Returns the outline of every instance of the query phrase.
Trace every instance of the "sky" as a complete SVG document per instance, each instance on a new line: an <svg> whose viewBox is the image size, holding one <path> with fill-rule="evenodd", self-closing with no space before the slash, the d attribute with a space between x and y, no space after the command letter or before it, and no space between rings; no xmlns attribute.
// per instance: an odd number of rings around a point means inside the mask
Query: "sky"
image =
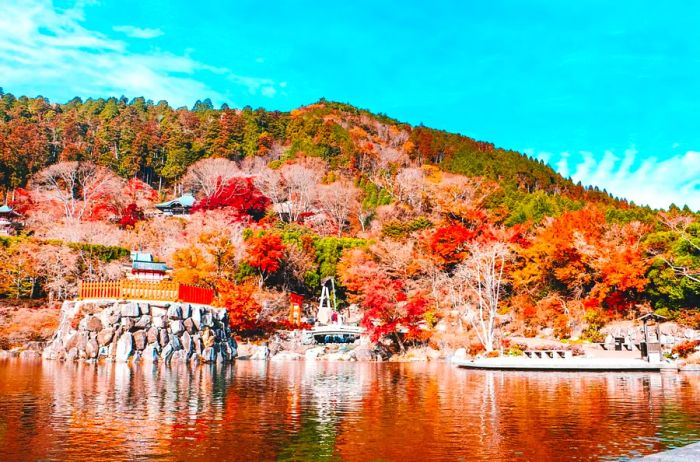
<svg viewBox="0 0 700 462"><path fill-rule="evenodd" d="M0 87L17 95L43 96L60 103L75 97L141 96L181 106L209 97L213 103L287 110L325 98L387 114L402 121L457 132L542 159L566 177L605 189L614 195L659 208L674 203L700 210L700 132L696 113L700 106L700 3L687 1L597 0L570 2L557 0L423 1L355 0L351 2L198 0L104 0L98 1L0 0Z"/></svg>

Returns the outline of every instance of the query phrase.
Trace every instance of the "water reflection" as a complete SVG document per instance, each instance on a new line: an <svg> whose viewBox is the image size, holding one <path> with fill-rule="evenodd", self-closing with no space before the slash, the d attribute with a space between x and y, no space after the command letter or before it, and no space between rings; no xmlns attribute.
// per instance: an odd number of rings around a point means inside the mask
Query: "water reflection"
<svg viewBox="0 0 700 462"><path fill-rule="evenodd" d="M377 364L306 362L239 362L232 366L176 367L71 364L9 360L0 363L0 460L127 460L147 458L170 460L479 460L613 460L653 452L700 439L700 375L676 374L549 374L460 371L443 364Z"/></svg>

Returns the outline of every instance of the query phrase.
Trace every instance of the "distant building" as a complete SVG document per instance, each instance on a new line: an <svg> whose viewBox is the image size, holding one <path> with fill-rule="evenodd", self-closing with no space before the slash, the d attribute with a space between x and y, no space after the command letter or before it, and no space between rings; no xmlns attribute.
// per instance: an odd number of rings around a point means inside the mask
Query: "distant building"
<svg viewBox="0 0 700 462"><path fill-rule="evenodd" d="M12 208L7 205L2 205L4 206L0 206L0 235L10 236L11 235L15 235L22 226L21 215Z"/></svg>
<svg viewBox="0 0 700 462"><path fill-rule="evenodd" d="M171 270L165 263L159 262L155 262L151 253L135 252L131 252L131 265L127 274L127 279L132 280L155 281L160 281L168 278Z"/></svg>
<svg viewBox="0 0 700 462"><path fill-rule="evenodd" d="M181 196L173 200L161 203L155 205L156 210L157 209L166 215L185 215L189 213L196 201L192 193L186 193Z"/></svg>

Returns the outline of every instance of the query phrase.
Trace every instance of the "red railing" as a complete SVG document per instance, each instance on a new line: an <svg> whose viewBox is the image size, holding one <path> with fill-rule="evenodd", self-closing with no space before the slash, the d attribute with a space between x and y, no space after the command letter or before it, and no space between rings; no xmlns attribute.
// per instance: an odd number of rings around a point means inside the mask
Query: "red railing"
<svg viewBox="0 0 700 462"><path fill-rule="evenodd" d="M187 285L171 281L153 281L121 280L120 281L90 282L80 281L78 295L79 299L119 299L152 300L173 301L202 304L211 304L214 297L214 291L209 288Z"/></svg>

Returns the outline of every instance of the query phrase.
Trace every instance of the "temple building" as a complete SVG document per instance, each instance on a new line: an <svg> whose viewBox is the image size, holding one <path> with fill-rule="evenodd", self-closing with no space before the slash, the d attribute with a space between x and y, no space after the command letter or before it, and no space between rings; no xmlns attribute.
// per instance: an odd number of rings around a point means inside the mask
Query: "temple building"
<svg viewBox="0 0 700 462"><path fill-rule="evenodd" d="M130 280L155 281L161 281L168 278L171 270L165 263L154 261L152 254L135 251L131 253L131 265L128 269L127 274L127 279Z"/></svg>
<svg viewBox="0 0 700 462"><path fill-rule="evenodd" d="M12 208L7 205L2 205L4 206L0 206L0 235L8 236L15 235L22 226L21 215Z"/></svg>
<svg viewBox="0 0 700 462"><path fill-rule="evenodd" d="M161 203L155 205L156 210L157 209L166 215L185 215L189 213L196 201L192 193L186 193L181 196L173 200Z"/></svg>

